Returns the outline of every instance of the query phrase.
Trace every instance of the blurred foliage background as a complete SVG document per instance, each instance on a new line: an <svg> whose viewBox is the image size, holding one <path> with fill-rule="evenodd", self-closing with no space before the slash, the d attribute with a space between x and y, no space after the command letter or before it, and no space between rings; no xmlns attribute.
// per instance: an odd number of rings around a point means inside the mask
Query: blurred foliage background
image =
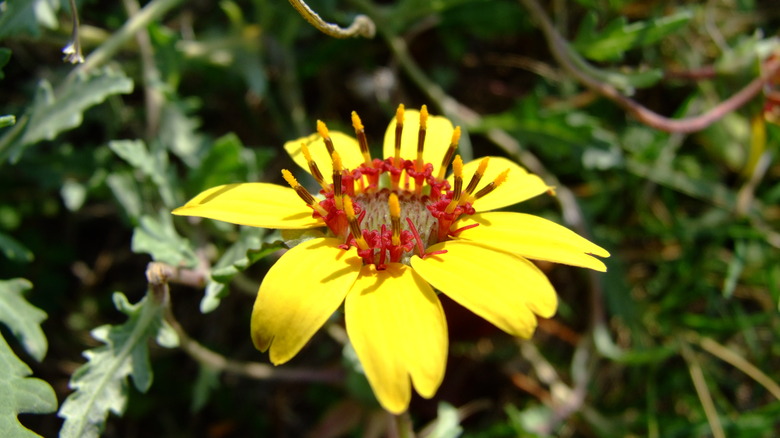
<svg viewBox="0 0 780 438"><path fill-rule="evenodd" d="M53 436L358 437L403 436L375 402L349 351L338 313L291 364L274 368L250 345L249 314L260 281L282 246L279 233L170 216L169 211L204 189L224 182L281 181L280 169L294 166L281 147L284 142L313 132L317 118L349 133L349 112L359 112L375 149L398 102L448 116L464 129L463 158L493 154L510 156L557 187L557 197L545 196L518 206L573 228L611 251L606 275L541 263L562 298L557 317L542 322L532 341L515 340L444 298L452 340L447 375L434 400L413 399L408 419L419 437L625 437L772 437L780 430L780 318L780 194L778 73L780 12L774 0L590 0L537 2L533 0L311 0L310 5L324 20L346 26L363 13L377 26L374 38L332 38L311 27L288 2L263 0L75 1L81 21L78 36L86 63L63 63L61 49L73 41L71 2L64 0L7 0L0 3L0 341L0 428L5 436ZM643 119L630 106L683 120ZM159 279L179 267L169 293ZM146 272L149 261L161 262L162 272Z"/></svg>

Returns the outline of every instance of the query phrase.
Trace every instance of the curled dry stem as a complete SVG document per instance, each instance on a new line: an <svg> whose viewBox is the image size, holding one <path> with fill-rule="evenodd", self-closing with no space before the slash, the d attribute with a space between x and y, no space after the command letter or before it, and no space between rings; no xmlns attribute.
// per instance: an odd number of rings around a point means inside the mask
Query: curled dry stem
<svg viewBox="0 0 780 438"><path fill-rule="evenodd" d="M289 0L290 4L295 8L304 19L317 29L329 36L336 38L345 38L363 36L361 37L371 38L375 35L376 27L373 21L368 17L364 15L359 15L355 17L351 25L346 28L324 21L317 13L308 6L304 0Z"/></svg>

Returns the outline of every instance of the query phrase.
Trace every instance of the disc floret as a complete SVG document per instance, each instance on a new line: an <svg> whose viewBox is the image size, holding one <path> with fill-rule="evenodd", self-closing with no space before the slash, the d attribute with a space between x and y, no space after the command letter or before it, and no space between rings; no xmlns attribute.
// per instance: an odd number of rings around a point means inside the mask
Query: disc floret
<svg viewBox="0 0 780 438"><path fill-rule="evenodd" d="M396 112L395 146L393 155L383 160L371 157L363 124L357 113L352 112L352 123L364 161L353 169L345 168L323 121L317 121L317 130L331 159L332 182L326 182L305 143L300 147L312 175L321 187L321 200L315 201L312 195L296 182L288 170L283 170L283 177L312 210L312 217L322 219L332 234L344 240L341 248L346 250L354 247L365 265L375 265L378 270L386 269L388 263L408 264L412 254L424 258L447 251L427 252L429 246L455 237L460 230L452 230L453 225L461 216L474 214L473 202L493 190L505 180L508 170L480 190L476 191L488 164L488 158L483 159L465 189L463 189L463 162L460 156L455 154L461 134L460 126L454 129L450 143L442 159L439 171L434 175L434 165L423 160L429 114L426 105L421 107L416 153L412 160L401 157L401 139L404 123L404 106L400 104ZM444 176L451 160L454 172L453 187Z"/></svg>

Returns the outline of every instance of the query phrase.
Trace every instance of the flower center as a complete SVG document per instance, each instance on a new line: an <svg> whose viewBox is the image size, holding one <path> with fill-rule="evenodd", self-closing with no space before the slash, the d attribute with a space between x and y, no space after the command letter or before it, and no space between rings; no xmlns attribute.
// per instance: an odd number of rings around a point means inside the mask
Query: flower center
<svg viewBox="0 0 780 438"><path fill-rule="evenodd" d="M409 230L406 218L413 224L425 246L435 243L435 239L432 243L429 239L437 224L436 220L427 208L429 201L428 196L418 197L408 193L402 192L398 198L402 231ZM353 199L354 203L360 205L365 214L360 224L362 228L369 230L380 230L383 225L391 224L391 215L389 203L391 192L387 188L375 193L365 193L356 195Z"/></svg>
<svg viewBox="0 0 780 438"><path fill-rule="evenodd" d="M456 150L460 135L460 127L455 127L449 147L442 160L439 173L433 176L433 165L422 160L427 130L428 111L424 105L421 109L416 160L403 159L400 155L404 108L401 104L396 114L395 154L383 160L371 159L363 126L356 113L352 112L352 119L364 162L354 169L345 169L324 123L318 121L318 131L332 160L332 182L327 182L312 158L306 144L300 146L312 175L322 188L320 192L324 199L317 199L296 181L288 170L282 171L285 180L312 209L313 217L322 219L333 235L344 239L343 249L355 248L365 264L373 264L379 269L384 269L388 263L408 263L413 254L423 258L447 251L427 252L428 247L457 235L461 230L453 229L453 225L461 216L474 214L473 202L498 187L506 178L508 169L478 191L476 190L488 164L487 157L481 161L478 168L465 188L463 184L463 162L457 155L452 163L454 175L452 187L444 177Z"/></svg>

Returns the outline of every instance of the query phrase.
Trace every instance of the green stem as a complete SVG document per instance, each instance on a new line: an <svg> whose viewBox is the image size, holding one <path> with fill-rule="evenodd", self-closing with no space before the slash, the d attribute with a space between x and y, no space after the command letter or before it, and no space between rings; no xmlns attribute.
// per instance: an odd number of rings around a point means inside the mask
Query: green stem
<svg viewBox="0 0 780 438"><path fill-rule="evenodd" d="M146 28L149 24L158 19L171 9L184 1L182 0L153 0L136 14L130 17L121 28L114 33L100 46L96 49L86 58L85 62L71 72L68 77L66 82L72 80L76 75L88 72L104 64L114 56L130 39L135 37L136 33L140 30Z"/></svg>
<svg viewBox="0 0 780 438"><path fill-rule="evenodd" d="M396 430L397 428L397 436L400 438L415 438L415 434L412 426L410 417L408 411L398 415L394 415Z"/></svg>

